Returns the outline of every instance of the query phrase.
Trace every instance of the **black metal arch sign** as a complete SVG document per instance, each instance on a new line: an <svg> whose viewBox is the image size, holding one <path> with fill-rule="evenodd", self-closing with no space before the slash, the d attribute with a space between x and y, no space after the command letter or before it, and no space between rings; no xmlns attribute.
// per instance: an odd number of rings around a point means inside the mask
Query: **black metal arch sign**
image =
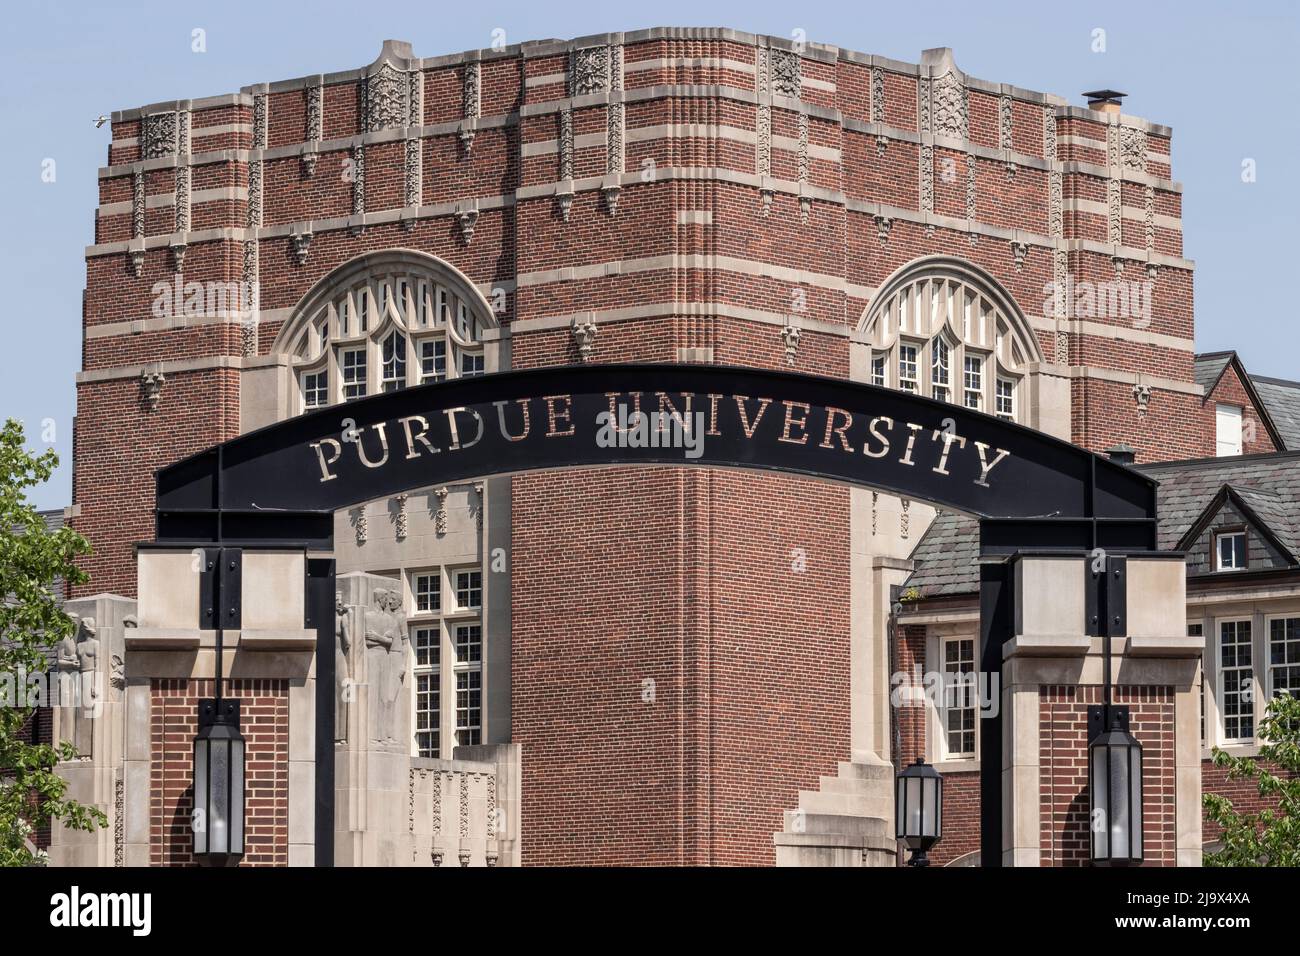
<svg viewBox="0 0 1300 956"><path fill-rule="evenodd" d="M753 469L808 476L872 488L987 519L1082 520L1122 526L1147 523L1154 517L1154 483L1144 476L1063 441L988 415L904 392L836 379L783 372L700 365L586 365L511 372L412 387L314 411L239 437L162 470L156 476L159 540L317 538L308 519L390 494L472 478L571 467L663 465Z"/></svg>

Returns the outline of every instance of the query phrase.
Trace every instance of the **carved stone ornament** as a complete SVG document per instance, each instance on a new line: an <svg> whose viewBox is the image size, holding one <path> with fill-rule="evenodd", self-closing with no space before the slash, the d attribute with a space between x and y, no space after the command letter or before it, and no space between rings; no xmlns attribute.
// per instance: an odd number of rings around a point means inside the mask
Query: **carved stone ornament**
<svg viewBox="0 0 1300 956"><path fill-rule="evenodd" d="M773 47L770 51L770 92L774 95L796 98L801 97L802 79L802 57L796 52Z"/></svg>
<svg viewBox="0 0 1300 956"><path fill-rule="evenodd" d="M1046 105L1043 109L1044 123L1043 129L1044 149L1044 157L1049 161L1055 161L1057 157L1057 141L1055 107Z"/></svg>
<svg viewBox="0 0 1300 956"><path fill-rule="evenodd" d="M1145 418L1151 402L1152 394L1152 390L1150 385L1138 383L1133 386L1132 392L1136 405L1139 418Z"/></svg>
<svg viewBox="0 0 1300 956"><path fill-rule="evenodd" d="M308 141L318 141L323 139L323 85L318 82L308 87L306 91L307 98L306 103L307 137Z"/></svg>
<svg viewBox="0 0 1300 956"><path fill-rule="evenodd" d="M364 507L354 508L351 515L352 522L354 529L357 545L364 545L368 538L368 522L366 513Z"/></svg>
<svg viewBox="0 0 1300 956"><path fill-rule="evenodd" d="M762 206L762 215L765 219L770 216L775 194L775 190L769 186L760 187L760 194Z"/></svg>
<svg viewBox="0 0 1300 956"><path fill-rule="evenodd" d="M760 103L757 108L756 119L756 162L757 174L761 177L771 176L771 106L765 103Z"/></svg>
<svg viewBox="0 0 1300 956"><path fill-rule="evenodd" d="M437 503L437 507L434 518L436 534L443 535L447 533L447 516L446 501L448 494L448 488L442 487L433 492Z"/></svg>
<svg viewBox="0 0 1300 956"><path fill-rule="evenodd" d="M1025 242L1012 240L1011 247L1014 259L1015 268L1017 272L1022 271L1025 260L1027 255L1028 247Z"/></svg>
<svg viewBox="0 0 1300 956"><path fill-rule="evenodd" d="M143 159L153 159L173 154L178 151L178 130L177 115L173 110L144 116L141 125L141 155Z"/></svg>
<svg viewBox="0 0 1300 956"><path fill-rule="evenodd" d="M176 169L175 177L176 181L174 219L174 230L179 233L184 233L190 229L190 202L191 172L189 167L181 166Z"/></svg>
<svg viewBox="0 0 1300 956"><path fill-rule="evenodd" d="M1120 156L1122 165L1126 168L1145 172L1147 168L1147 155L1148 139L1147 134L1144 130L1132 127L1120 127Z"/></svg>
<svg viewBox="0 0 1300 956"><path fill-rule="evenodd" d="M578 349L580 359L583 363L590 361L594 348L595 339L597 334L597 327L594 321L590 320L580 322L575 318L572 327L572 334Z"/></svg>
<svg viewBox="0 0 1300 956"><path fill-rule="evenodd" d="M598 46L572 51L570 63L570 96L579 96L604 92L609 89L609 51L607 46Z"/></svg>
<svg viewBox="0 0 1300 956"><path fill-rule="evenodd" d="M883 215L877 214L874 218L877 228L878 240L881 246L885 246L888 241L892 224L892 219Z"/></svg>
<svg viewBox="0 0 1300 956"><path fill-rule="evenodd" d="M142 276L145 260L145 251L143 247L138 247L130 250L129 254L133 277L138 278Z"/></svg>
<svg viewBox="0 0 1300 956"><path fill-rule="evenodd" d="M792 367L795 363L801 333L799 328L789 321L781 331L781 338L783 342L785 351L785 363Z"/></svg>
<svg viewBox="0 0 1300 956"><path fill-rule="evenodd" d="M562 220L567 223L570 218L574 197L572 190L565 190L556 193L557 207Z"/></svg>
<svg viewBox="0 0 1300 956"><path fill-rule="evenodd" d="M396 68L392 63L385 61L373 72L367 76L363 87L364 93L363 128L367 133L404 126L408 113L408 85L404 72Z"/></svg>
<svg viewBox="0 0 1300 956"><path fill-rule="evenodd" d="M409 525L407 508L408 496L405 492L396 496L396 500L398 507L396 514L396 537L399 541L407 539Z"/></svg>
<svg viewBox="0 0 1300 956"><path fill-rule="evenodd" d="M963 81L954 73L950 71L932 81L932 119L933 133L959 139L967 139L967 94Z"/></svg>
<svg viewBox="0 0 1300 956"><path fill-rule="evenodd" d="M302 154L301 161L302 172L305 178L313 178L317 166L319 155L313 150L306 150Z"/></svg>
<svg viewBox="0 0 1300 956"><path fill-rule="evenodd" d="M177 273L183 272L185 255L187 250L187 243L180 241L176 241L171 244L170 248L172 253L174 268Z"/></svg>
<svg viewBox="0 0 1300 956"><path fill-rule="evenodd" d="M934 205L934 151L932 145L922 145L919 168L920 178L920 196L921 210L925 212L933 211Z"/></svg>
<svg viewBox="0 0 1300 956"><path fill-rule="evenodd" d="M812 197L802 192L798 198L800 213L800 220L801 224L806 225L810 219L812 204Z"/></svg>
<svg viewBox="0 0 1300 956"><path fill-rule="evenodd" d="M456 215L460 228L462 240L467 247L472 239L479 215L479 211L475 208L459 210Z"/></svg>
<svg viewBox="0 0 1300 956"><path fill-rule="evenodd" d="M352 157L352 204L354 216L363 216L365 211L365 156L364 147L360 142L353 146ZM354 225L352 229L354 235L359 234L364 226Z"/></svg>
<svg viewBox="0 0 1300 956"><path fill-rule="evenodd" d="M258 149L264 149L268 146L269 104L268 96L265 92L254 95L253 116L253 148Z"/></svg>
<svg viewBox="0 0 1300 956"><path fill-rule="evenodd" d="M160 405L162 394L166 381L165 375L161 371L143 372L141 378L143 393L148 410L152 412L157 411Z"/></svg>
<svg viewBox="0 0 1300 956"><path fill-rule="evenodd" d="M296 232L292 235L295 259L300 266L305 265L307 261L309 253L309 249L313 238L312 230L308 229L301 232Z"/></svg>
<svg viewBox="0 0 1300 956"><path fill-rule="evenodd" d="M133 174L132 181L132 211L133 237L140 238L145 235L146 217L146 191L143 171L137 169Z"/></svg>
<svg viewBox="0 0 1300 956"><path fill-rule="evenodd" d="M613 218L616 214L618 201L621 195L622 187L616 183L608 183L601 187L608 213Z"/></svg>

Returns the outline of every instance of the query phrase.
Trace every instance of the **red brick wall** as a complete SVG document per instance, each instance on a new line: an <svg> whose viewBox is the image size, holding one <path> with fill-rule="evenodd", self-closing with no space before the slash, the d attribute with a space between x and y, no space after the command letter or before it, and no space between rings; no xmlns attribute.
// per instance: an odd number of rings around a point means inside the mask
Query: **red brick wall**
<svg viewBox="0 0 1300 956"><path fill-rule="evenodd" d="M1242 454L1269 453L1279 451L1243 383L1235 365L1229 363L1212 391L1206 396L1202 406L1201 415L1202 428L1209 437L1209 455L1215 454L1216 416L1216 404L1236 405L1242 409Z"/></svg>
<svg viewBox="0 0 1300 956"><path fill-rule="evenodd" d="M795 808L797 792L847 757L848 509L846 492L793 478L624 470L518 478L513 491L513 733L524 746L525 852L530 862L770 862L781 810ZM870 210L815 198L803 223L797 197L779 192L766 215L758 188L722 177L648 177L625 183L614 217L597 191L577 192L566 223L553 197L519 194L520 187L553 184L559 176L559 152L520 149L557 138L558 114L534 109L564 98L564 83L526 86L525 79L564 72L567 53L530 58L511 53L482 62L482 118L511 116L504 128L482 123L468 154L453 130L422 141L424 204L506 196L505 209L483 209L468 245L451 215L417 221L413 229L372 223L361 234L320 228L321 220L351 214L351 185L339 176L347 153L323 147L314 177L302 176L297 156L264 161L263 221L267 226L317 221L307 263L299 265L285 236L260 240L262 308L290 310L329 270L364 252L400 247L436 254L483 286L549 270L620 263L594 278L522 283L505 298L514 367L573 363L578 356L569 330L527 328L521 321L660 304L665 315L600 325L594 360L676 361L681 348L710 348L717 363L784 368L779 326L733 317L749 309L784 317L799 292L807 302L801 317L852 330L870 303L860 296L918 257L943 253L969 260L995 277L1028 315L1040 315L1052 269L1049 249L1033 246L1020 267L1006 240L896 219L882 246ZM239 328L212 324L143 330L121 325L150 317L153 283L175 276L169 250L154 249L137 279L125 252L87 259L86 335L75 452L76 527L96 546L81 593L136 593L131 543L152 536L152 471L239 431ZM703 168L752 176L757 170L753 146L699 133L723 125L755 130L758 109L724 89L754 90L753 71L683 64L625 73L626 88L692 86L626 105L626 170ZM1125 440L1146 460L1200 453L1206 441L1191 396L1158 390L1145 419L1134 414L1131 386L1091 376L1074 382L1072 436L1094 450ZM811 150L807 181L858 203L881 203L920 212L920 148L893 139L881 155L873 137L813 114L806 123ZM994 227L1046 232L1049 181L1023 163L1012 178L998 164L975 160L976 219ZM1191 382L1191 353L1071 332L1070 362ZM870 119L871 72L855 61L826 62L804 57L804 77L838 84L836 91L805 84L805 102ZM679 35L626 45L625 64L661 57L754 59L754 47L734 40ZM392 142L365 145L366 214L402 206L403 148ZM1192 334L1191 273L1160 269L1150 331L1187 338ZM248 130L204 134L209 127L253 123L251 106L225 104L192 114L194 151L251 149ZM186 279L240 278L242 244L226 234L188 247ZM448 64L424 70L426 123L459 120L464 66ZM794 370L848 376L848 336L805 329ZM287 89L267 96L271 147L299 144L305 136L305 92ZM963 217L967 156L936 149L935 211ZM326 139L359 134L358 83L349 80L323 90ZM202 156L192 171L193 190L248 186L248 155L227 153ZM772 105L772 176L797 178L797 111ZM916 131L916 77L885 71L885 123ZM185 359L222 367L169 373L158 411L146 410L137 365ZM192 228L243 230L245 199L193 203ZM1016 150L1043 156L1042 106L1016 101L1012 135ZM1058 159L1105 160L1072 153L1066 135L1105 139L1104 124L1062 118L1057 129ZM1068 267L1077 279L1109 281L1114 267L1104 253L1076 250ZM996 146L993 99L970 93L972 137ZM131 203L133 171L115 166L100 178L101 203ZM132 235L131 213L115 207L97 218L98 242L119 241ZM607 146L598 142L573 149L575 177L605 174ZM1105 199L1104 183L1082 172L1063 173L1064 198ZM605 132L609 107L603 104L573 110L574 136ZM1066 214L1064 239L1099 238L1097 216ZM174 227L171 205L148 209L145 235L168 236ZM633 130L667 124L696 131L667 139L632 140ZM151 197L173 190L173 169L144 174ZM1157 212L1179 216L1179 194L1156 188ZM653 256L678 257L664 269L636 270L620 264ZM1180 255L1181 235L1161 229L1157 247ZM111 163L134 163L138 145L113 146ZM139 119L114 123L117 140L141 135ZM279 319L260 328L258 352L270 350ZM794 548L806 550L807 572L788 570ZM678 212L707 213L712 225L678 222ZM656 703L640 703L644 679L656 680ZM957 163L957 183L939 175L944 158ZM1039 332L1039 343L1054 361L1052 334ZM778 277L777 268L803 270L798 282ZM1151 149L1167 153L1168 141L1152 133ZM743 260L738 270L717 265L720 257Z"/></svg>
<svg viewBox="0 0 1300 956"><path fill-rule="evenodd" d="M224 697L241 699L241 731L246 741L246 780L245 853L240 866L286 866L288 862L288 684L287 680L230 680L223 689ZM214 696L212 680L184 679L155 679L151 685L151 777L150 796L151 864L171 866L197 865L192 853L191 815L193 807L193 739L197 732L197 709L200 700Z"/></svg>
<svg viewBox="0 0 1300 956"><path fill-rule="evenodd" d="M1089 827L1087 707L1101 703L1101 687L1065 685L1041 688L1039 711L1040 732L1041 860L1043 866L1084 866L1089 864ZM1143 797L1144 865L1173 866L1176 860L1175 793L1174 688L1165 686L1134 688L1118 687L1114 693L1114 702L1131 708L1130 731L1143 746Z"/></svg>
<svg viewBox="0 0 1300 956"><path fill-rule="evenodd" d="M1279 800L1262 798L1254 781L1228 778L1226 769L1215 766L1212 760L1203 760L1201 774L1203 792L1217 794L1230 800L1237 811L1245 813L1257 813L1267 808L1276 808ZM1202 838L1206 844L1219 840L1222 834L1222 829L1203 817ZM1270 771L1276 775L1280 769L1275 765L1269 765ZM1282 777L1294 776L1283 772Z"/></svg>

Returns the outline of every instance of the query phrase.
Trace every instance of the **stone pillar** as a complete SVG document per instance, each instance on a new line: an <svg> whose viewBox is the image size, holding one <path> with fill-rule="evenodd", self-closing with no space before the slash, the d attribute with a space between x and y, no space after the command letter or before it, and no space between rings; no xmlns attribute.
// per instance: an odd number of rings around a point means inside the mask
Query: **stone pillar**
<svg viewBox="0 0 1300 956"><path fill-rule="evenodd" d="M1086 636L1086 582L1092 556L1081 554L1064 556L1018 556L1012 558L1015 592L1013 636L1003 645L1003 680L1000 700L1003 713L1003 865L1082 865L1088 862L1087 707L1102 702L1104 638ZM1113 703L1131 707L1133 734L1144 746L1144 831L1148 864L1200 864L1199 698L1200 641L1185 636L1185 565L1180 555L1130 555L1127 564L1127 636L1111 638Z"/></svg>
<svg viewBox="0 0 1300 956"><path fill-rule="evenodd" d="M401 605L402 583L398 579L360 572L339 575L336 584L347 619L350 636L349 665L354 690L345 702L346 738L336 742L335 863L340 866L367 865L391 866L408 865L406 849L409 841L407 823L411 741L410 726L411 697L405 617Z"/></svg>
<svg viewBox="0 0 1300 956"><path fill-rule="evenodd" d="M61 704L54 712L53 739L73 741L80 758L61 764L58 771L68 782L67 797L98 808L107 815L108 825L90 833L68 830L55 822L51 831L50 864L56 866L125 866L126 813L124 767L124 733L126 701L125 658L125 632L134 625L135 601L117 595L105 594L66 602L65 609L77 625L74 635L56 650L56 672Z"/></svg>

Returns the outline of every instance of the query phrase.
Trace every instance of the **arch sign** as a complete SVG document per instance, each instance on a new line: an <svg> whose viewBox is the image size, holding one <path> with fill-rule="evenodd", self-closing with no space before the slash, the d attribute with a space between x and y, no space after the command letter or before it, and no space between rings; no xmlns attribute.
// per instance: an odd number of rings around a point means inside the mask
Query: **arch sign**
<svg viewBox="0 0 1300 956"><path fill-rule="evenodd" d="M984 518L1144 523L1154 517L1155 484L1149 478L1055 438L995 417L900 391L824 377L732 367L645 364L572 366L509 372L413 387L314 411L244 435L158 472L159 539L213 540L252 523L271 529L275 515L326 513L403 491L472 478L571 467L665 465L756 469L850 483ZM243 529L234 537L262 536Z"/></svg>

